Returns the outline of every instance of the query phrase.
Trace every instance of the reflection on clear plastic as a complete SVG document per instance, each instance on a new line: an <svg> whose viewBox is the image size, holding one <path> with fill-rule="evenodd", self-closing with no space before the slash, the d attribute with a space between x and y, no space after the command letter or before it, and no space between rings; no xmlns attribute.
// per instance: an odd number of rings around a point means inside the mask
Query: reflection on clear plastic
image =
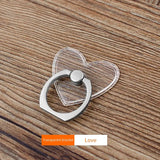
<svg viewBox="0 0 160 160"><path fill-rule="evenodd" d="M81 54L78 50L68 47L65 48L60 50L56 55L53 62L52 71L53 75L58 72L65 69L74 70L80 70L84 72L86 77L91 80L92 86L92 99L97 97L101 95L106 92L114 86L118 80L120 74L117 66L107 61L97 61L89 63L87 63L85 58L82 53ZM78 104L83 102L86 93L84 85L80 86L76 86L71 82L69 78L64 78L66 79L59 80L55 83L55 87L62 103L66 106Z"/></svg>

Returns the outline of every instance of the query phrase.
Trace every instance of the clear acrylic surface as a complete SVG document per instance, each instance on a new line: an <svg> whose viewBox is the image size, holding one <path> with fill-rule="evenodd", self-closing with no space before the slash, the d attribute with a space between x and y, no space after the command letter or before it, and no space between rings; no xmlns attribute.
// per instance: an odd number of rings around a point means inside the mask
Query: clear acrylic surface
<svg viewBox="0 0 160 160"><path fill-rule="evenodd" d="M114 64L107 61L98 61L87 63L85 58L82 53L75 49L68 47L65 48L60 50L56 55L53 62L52 68L52 72L53 76L56 73L65 69L74 70L80 70L84 72L86 78L90 79L92 84L92 99L97 97L103 94L113 87L115 85L119 78L120 73L118 67ZM60 99L65 106L73 105L77 104L82 103L85 97L86 91L85 86L83 85L79 86L75 86L70 80L69 78L64 78L55 82L55 87Z"/></svg>

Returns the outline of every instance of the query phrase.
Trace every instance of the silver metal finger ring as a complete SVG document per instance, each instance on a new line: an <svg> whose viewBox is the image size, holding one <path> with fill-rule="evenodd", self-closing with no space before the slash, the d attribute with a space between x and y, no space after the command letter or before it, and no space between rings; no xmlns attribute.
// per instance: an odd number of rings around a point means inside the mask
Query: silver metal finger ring
<svg viewBox="0 0 160 160"><path fill-rule="evenodd" d="M52 76L45 84L42 89L40 96L40 101L39 99L40 106L41 108L55 116L65 121L71 120L72 119L76 117L82 113L85 109L90 101L91 96L92 92L92 90L91 81L89 79L85 78L85 76L83 72L79 70L74 70L72 71L68 70L65 70L61 71ZM63 77L70 77L70 80L76 85L81 85L83 82L86 88L86 94L85 99L81 106L77 109L71 112L67 113L63 113L57 112L50 108L47 102L47 93L49 88L54 82Z"/></svg>

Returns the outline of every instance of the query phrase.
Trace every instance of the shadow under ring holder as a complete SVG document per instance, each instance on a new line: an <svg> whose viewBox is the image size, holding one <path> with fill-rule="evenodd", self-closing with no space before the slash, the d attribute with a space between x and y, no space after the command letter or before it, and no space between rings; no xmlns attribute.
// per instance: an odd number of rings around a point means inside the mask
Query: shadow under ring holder
<svg viewBox="0 0 160 160"><path fill-rule="evenodd" d="M59 118L65 121L71 120L72 119L76 117L82 113L85 109L90 101L90 100L92 93L92 87L91 83L89 79L85 78L85 76L83 72L79 70L75 70L71 71L66 69L64 70L59 72L52 76L45 84L42 89L40 96L40 107L46 111ZM86 96L84 101L81 106L77 109L71 112L67 113L63 113L57 112L50 108L47 102L47 93L49 89L50 86L57 80L62 78L65 77L70 77L70 80L76 85L81 85L83 82L86 88Z"/></svg>

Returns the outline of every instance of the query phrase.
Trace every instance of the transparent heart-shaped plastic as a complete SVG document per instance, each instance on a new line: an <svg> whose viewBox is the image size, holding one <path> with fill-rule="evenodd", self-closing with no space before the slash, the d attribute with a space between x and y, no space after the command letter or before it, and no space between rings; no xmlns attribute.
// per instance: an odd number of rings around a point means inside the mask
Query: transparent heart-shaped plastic
<svg viewBox="0 0 160 160"><path fill-rule="evenodd" d="M98 61L87 63L85 58L82 53L75 49L68 47L65 48L60 50L56 55L54 59L52 68L52 72L53 76L56 73L65 69L72 70L80 70L84 72L86 77L87 78L91 80L92 86L92 99L97 97L103 94L113 87L115 85L119 78L120 73L118 67L114 64L107 61ZM75 86L69 79L64 78L55 82L55 87L60 99L65 106L73 105L77 104L82 103L85 97L86 91L84 85L79 86Z"/></svg>

